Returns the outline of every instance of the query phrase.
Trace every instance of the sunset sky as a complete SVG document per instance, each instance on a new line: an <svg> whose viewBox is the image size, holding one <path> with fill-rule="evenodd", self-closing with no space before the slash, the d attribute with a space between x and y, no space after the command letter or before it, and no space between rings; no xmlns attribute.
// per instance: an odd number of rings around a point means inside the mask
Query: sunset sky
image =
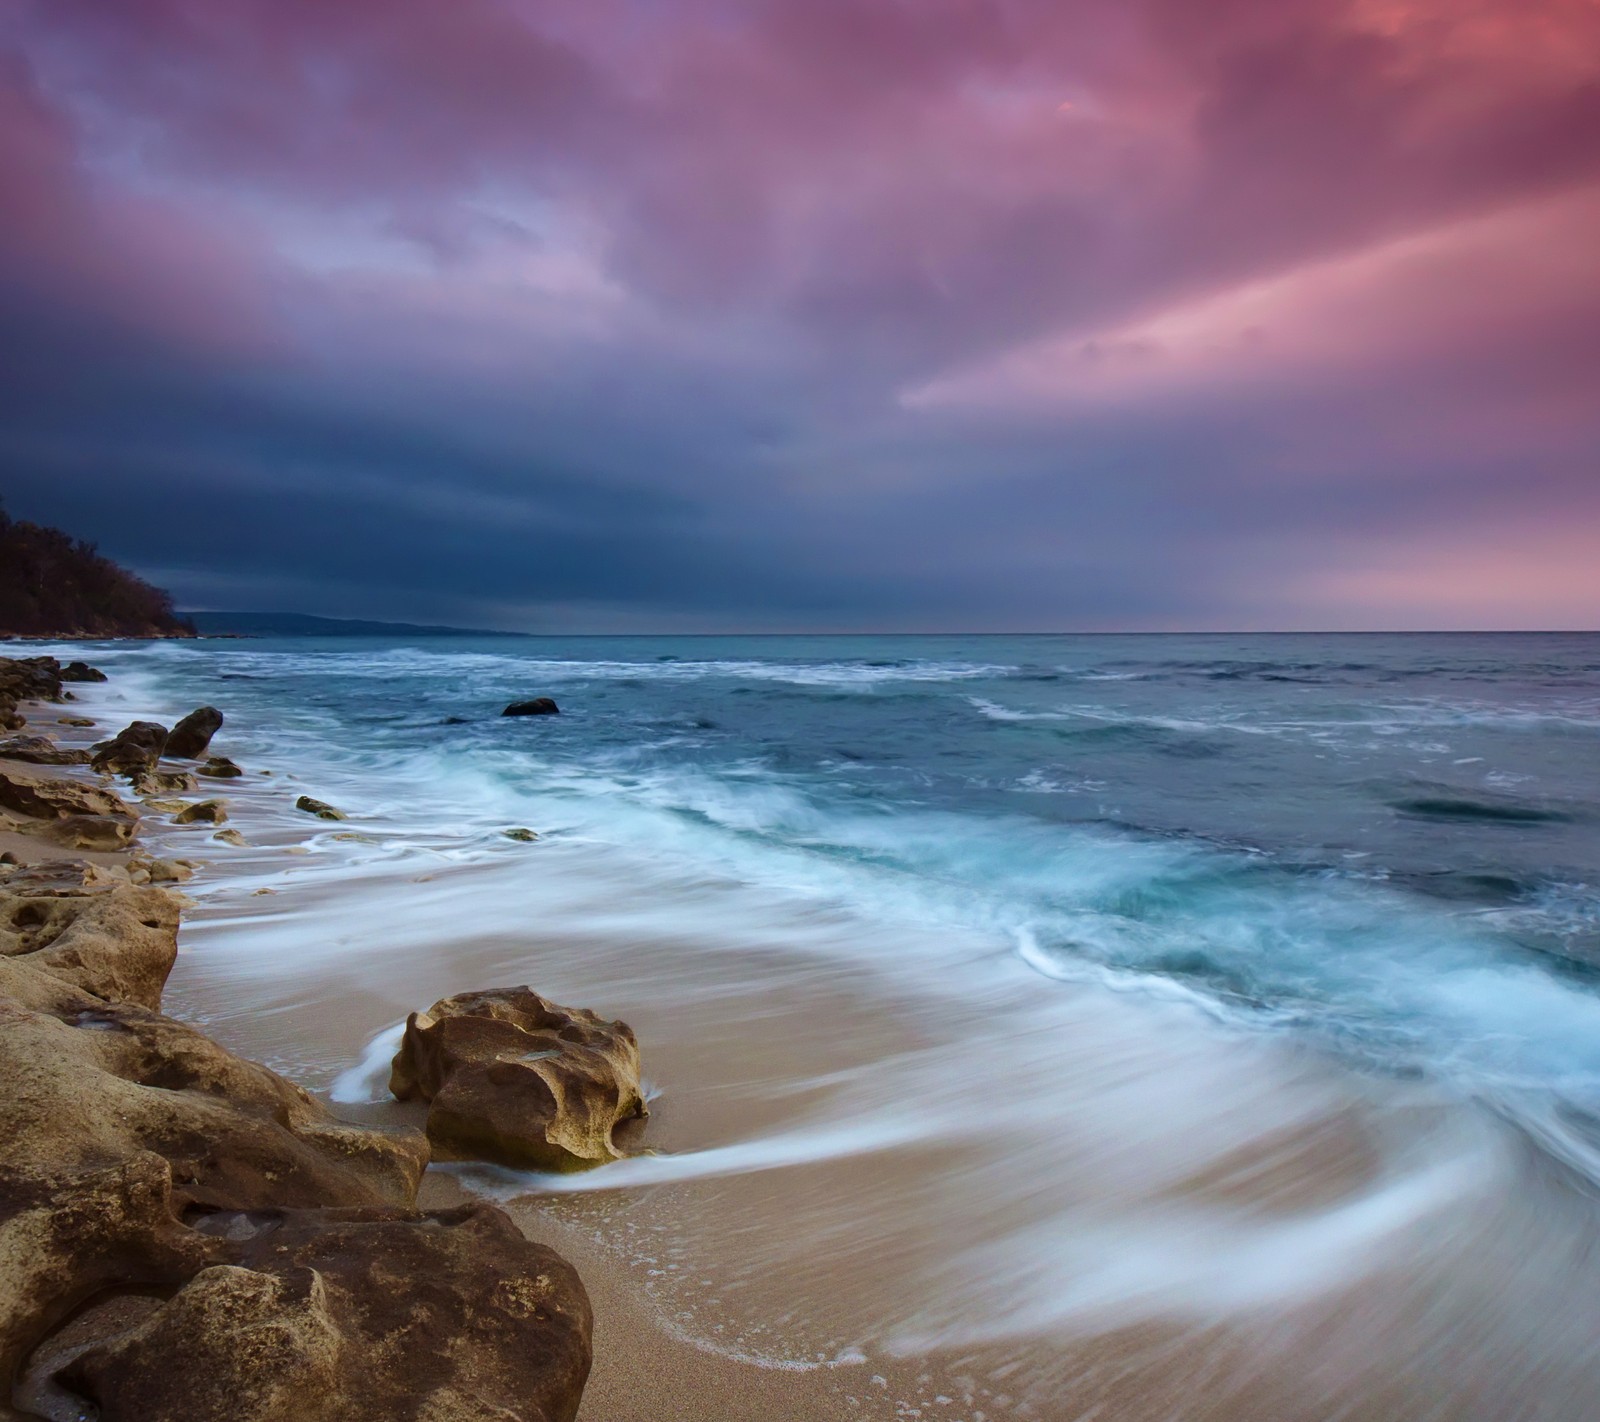
<svg viewBox="0 0 1600 1422"><path fill-rule="evenodd" d="M0 11L0 492L12 514L67 526L198 607L274 609L549 630L1600 627L1600 0L116 0L15 0Z"/></svg>

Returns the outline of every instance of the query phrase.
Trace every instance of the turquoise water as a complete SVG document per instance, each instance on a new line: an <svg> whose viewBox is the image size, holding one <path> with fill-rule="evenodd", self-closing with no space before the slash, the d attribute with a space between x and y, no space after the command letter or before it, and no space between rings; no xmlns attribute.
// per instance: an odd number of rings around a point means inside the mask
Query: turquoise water
<svg viewBox="0 0 1600 1422"><path fill-rule="evenodd" d="M106 646L94 656L175 707L210 700L227 711L230 754L298 765L333 798L398 818L485 827L526 824L549 836L617 843L748 884L769 884L875 923L980 929L1050 980L1098 979L1128 991L1183 995L1235 1026L1292 1036L1376 1072L1427 1077L1503 1105L1592 1173L1600 1097L1600 635L853 637L354 640L292 639ZM541 694L561 703L559 718L502 719L504 703ZM905 974L934 971L908 956Z"/></svg>

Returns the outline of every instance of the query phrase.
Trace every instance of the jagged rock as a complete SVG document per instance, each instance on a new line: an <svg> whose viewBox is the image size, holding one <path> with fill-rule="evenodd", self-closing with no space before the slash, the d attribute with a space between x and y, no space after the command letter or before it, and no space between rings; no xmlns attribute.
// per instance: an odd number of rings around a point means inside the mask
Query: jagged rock
<svg viewBox="0 0 1600 1422"><path fill-rule="evenodd" d="M242 776L243 770L229 758L220 756L211 756L197 770L198 775L211 778L236 778Z"/></svg>
<svg viewBox="0 0 1600 1422"><path fill-rule="evenodd" d="M506 828L502 833L506 838L520 842L535 842L538 838L537 833L525 827Z"/></svg>
<svg viewBox="0 0 1600 1422"><path fill-rule="evenodd" d="M325 820L342 821L348 819L345 814L324 802L308 795L302 795L295 801L295 807L299 810Z"/></svg>
<svg viewBox="0 0 1600 1422"><path fill-rule="evenodd" d="M34 764L55 765L81 765L89 763L90 755L86 750L62 747L49 737L34 735L8 738L0 742L0 758Z"/></svg>
<svg viewBox="0 0 1600 1422"><path fill-rule="evenodd" d="M53 657L18 658L0 658L0 695L17 702L28 700L57 701L61 699L63 678L59 662Z"/></svg>
<svg viewBox="0 0 1600 1422"><path fill-rule="evenodd" d="M131 818L105 815L74 815L48 822L41 830L42 835L52 842L66 848L102 851L112 851L126 847L133 839L137 831L138 821Z"/></svg>
<svg viewBox="0 0 1600 1422"><path fill-rule="evenodd" d="M162 989L175 959L180 902L166 892L113 881L101 888L86 888L72 866L45 866L32 883L14 878L0 888L0 957L36 968L97 997L153 1008L159 1007Z"/></svg>
<svg viewBox="0 0 1600 1422"><path fill-rule="evenodd" d="M542 716L559 714L559 708L554 700L548 697L539 697L533 699L509 704L502 712L502 716Z"/></svg>
<svg viewBox="0 0 1600 1422"><path fill-rule="evenodd" d="M233 829L224 829L213 835L212 839L237 847L248 847L249 843L240 831Z"/></svg>
<svg viewBox="0 0 1600 1422"><path fill-rule="evenodd" d="M590 1362L592 1319L586 1296L572 1268L551 1250L525 1240L500 1210L476 1204L421 1216L375 1209L220 1213L196 1219L195 1234L213 1243L219 1262L200 1271L170 1299L112 1321L114 1332L68 1359L54 1380L65 1393L93 1403L102 1422L346 1422L350 1419L425 1419L434 1422L569 1422L575 1417Z"/></svg>
<svg viewBox="0 0 1600 1422"><path fill-rule="evenodd" d="M226 822L228 816L224 801L217 799L208 799L190 804L173 816L174 823L181 824L204 823L220 824Z"/></svg>
<svg viewBox="0 0 1600 1422"><path fill-rule="evenodd" d="M622 1022L607 1022L589 1010L562 1008L524 987L461 994L436 1003L425 1013L411 1013L391 1073L390 1089L398 1099L430 1102L426 1129L438 1155L557 1170L579 1169L621 1157L612 1135L622 1122L648 1114L639 1082L639 1051L633 1032Z"/></svg>
<svg viewBox="0 0 1600 1422"><path fill-rule="evenodd" d="M108 680L106 673L83 662L74 660L61 669L60 677L63 682L86 683L102 683Z"/></svg>
<svg viewBox="0 0 1600 1422"><path fill-rule="evenodd" d="M153 769L139 772L129 778L133 791L142 796L161 796L194 792L199 788L196 777L188 772Z"/></svg>
<svg viewBox="0 0 1600 1422"><path fill-rule="evenodd" d="M0 767L0 808L36 818L55 818L70 815L112 815L131 819L136 817L134 810L113 791L76 781L51 777L14 766Z"/></svg>
<svg viewBox="0 0 1600 1422"><path fill-rule="evenodd" d="M173 758L197 759L204 753L216 731L223 725L224 715L214 707L202 706L181 719L173 728L167 740L165 754Z"/></svg>
<svg viewBox="0 0 1600 1422"><path fill-rule="evenodd" d="M167 729L158 723L146 721L134 721L109 741L99 743L92 748L91 767L100 773L119 774L132 778L142 772L153 770L164 751L168 737Z"/></svg>

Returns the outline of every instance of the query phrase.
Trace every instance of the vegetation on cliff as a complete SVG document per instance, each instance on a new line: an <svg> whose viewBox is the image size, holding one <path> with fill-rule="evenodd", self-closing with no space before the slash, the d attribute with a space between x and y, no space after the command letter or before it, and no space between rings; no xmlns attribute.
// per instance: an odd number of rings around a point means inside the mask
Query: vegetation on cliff
<svg viewBox="0 0 1600 1422"><path fill-rule="evenodd" d="M0 636L166 637L195 635L193 625L176 614L170 596L99 554L93 545L50 527L12 518L0 507Z"/></svg>

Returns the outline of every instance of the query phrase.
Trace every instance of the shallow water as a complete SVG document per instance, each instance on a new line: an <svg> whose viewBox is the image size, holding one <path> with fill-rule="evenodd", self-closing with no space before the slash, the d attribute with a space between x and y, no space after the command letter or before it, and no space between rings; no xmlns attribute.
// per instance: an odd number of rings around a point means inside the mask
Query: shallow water
<svg viewBox="0 0 1600 1422"><path fill-rule="evenodd" d="M106 718L214 702L230 717L218 748L276 775L219 787L259 844L312 834L309 855L217 850L236 874L202 883L175 1000L279 1065L351 1102L381 1097L384 1030L441 993L517 979L630 1018L661 1093L650 1134L666 1151L559 1184L625 1198L641 1277L682 1329L707 1346L784 1363L1018 1347L1016 1405L1048 1417L1115 1405L1162 1417L1173 1368L1202 1331L1218 1417L1251 1402L1275 1416L1589 1417L1600 1391L1600 1287L1590 1282L1600 1142L1600 636L1408 636L663 639L213 642L104 649ZM303 789L351 812L347 827L308 822L287 807ZM507 700L554 695L560 718L501 719ZM518 1196L529 1179L468 1171L476 1187ZM1275 1384L1272 1351L1325 1371ZM1121 1361L1082 1359L1064 1339L1096 1338ZM500 837L513 824L539 831L535 846Z"/></svg>

